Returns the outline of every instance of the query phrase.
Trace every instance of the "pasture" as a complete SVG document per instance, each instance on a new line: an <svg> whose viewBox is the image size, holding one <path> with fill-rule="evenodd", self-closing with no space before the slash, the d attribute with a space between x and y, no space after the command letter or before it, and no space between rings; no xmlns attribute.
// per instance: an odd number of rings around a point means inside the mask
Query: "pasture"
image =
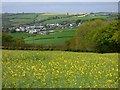
<svg viewBox="0 0 120 90"><path fill-rule="evenodd" d="M90 15L85 16L81 17L81 14L79 18L79 16L68 17L72 15L61 14L43 13L19 13L17 14L3 14L2 16L3 24L7 25L11 24L15 26L23 25L28 24L40 23L41 22L45 24L48 23L46 24L55 23L61 23L65 21L72 23L77 21L78 20L85 20L83 21L94 19L105 19L110 18L112 17L97 15L99 16L94 16L90 14Z"/></svg>
<svg viewBox="0 0 120 90"><path fill-rule="evenodd" d="M2 87L5 88L117 88L118 86L118 54L116 53L108 53L102 54L96 53L76 52L55 51L31 51L13 50L3 50L2 53Z"/></svg>
<svg viewBox="0 0 120 90"><path fill-rule="evenodd" d="M67 40L71 39L74 35L76 30L70 29L72 30L67 29L69 30L63 30L65 31L59 30L55 30L58 31L63 31L61 32L56 32L52 34L46 35L37 35L30 37L28 37L24 39L26 43L30 43L33 44L31 43L38 44L64 44L66 40Z"/></svg>
<svg viewBox="0 0 120 90"><path fill-rule="evenodd" d="M2 15L3 23L6 24L11 24L16 26L19 25L17 26L25 24L31 24L36 22L36 23L41 21L44 20L46 21L47 19L52 18L58 16L56 17L61 17L62 18L66 16L65 14L49 14L35 13L26 13L18 14L20 13L16 14L4 14Z"/></svg>
<svg viewBox="0 0 120 90"><path fill-rule="evenodd" d="M52 34L46 35L35 34L31 34L23 32L10 33L11 37L12 35L14 39L21 38L23 38L25 41L25 43L34 44L64 44L66 40L67 40L71 39L74 35L76 30L77 30L77 28L73 28L71 29L63 29L59 30L61 29L55 30L53 31L56 31Z"/></svg>
<svg viewBox="0 0 120 90"><path fill-rule="evenodd" d="M80 16L72 17L68 18L68 17L60 19L55 19L46 21L43 23L60 23L66 21L72 23L72 22L76 22L77 20L81 20L85 21L95 19L106 19L110 17L106 16L98 16L86 15L88 16L78 17Z"/></svg>

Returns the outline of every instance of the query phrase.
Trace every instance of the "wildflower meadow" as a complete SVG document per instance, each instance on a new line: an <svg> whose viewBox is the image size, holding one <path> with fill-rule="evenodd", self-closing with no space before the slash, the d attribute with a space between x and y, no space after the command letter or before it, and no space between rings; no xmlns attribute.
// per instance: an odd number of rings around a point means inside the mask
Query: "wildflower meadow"
<svg viewBox="0 0 120 90"><path fill-rule="evenodd" d="M3 50L2 53L2 87L5 88L117 88L118 86L118 54L116 53L108 53L102 54L96 53L76 52L55 51L36 51L10 50Z"/></svg>

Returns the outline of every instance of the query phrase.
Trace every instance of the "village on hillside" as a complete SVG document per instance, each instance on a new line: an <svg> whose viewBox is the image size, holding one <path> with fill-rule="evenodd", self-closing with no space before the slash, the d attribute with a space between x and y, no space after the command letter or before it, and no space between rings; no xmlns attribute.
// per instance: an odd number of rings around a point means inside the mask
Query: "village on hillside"
<svg viewBox="0 0 120 90"><path fill-rule="evenodd" d="M68 13L62 16L58 14L56 14L52 16L52 14L51 13L37 14L26 14L24 13L20 14L22 13L12 14L8 14L6 13L2 15L5 16L1 18L4 20L3 25L3 32L8 32L10 31L11 33L18 32L25 32L31 34L38 34L45 35L53 33L57 30L67 29L74 28L78 26L79 26L84 23L85 20L93 19L98 18L105 19L103 18L113 17L118 14L114 13L116 14L109 12L111 13L100 12L98 13L86 13L76 14L72 14ZM29 21L28 22L24 24L21 20L26 20L24 21L31 20L33 20L32 24L31 22L31 25ZM41 14L41 20L38 22L35 21L39 19L37 19ZM56 22L54 22L48 23L48 21L53 21L51 20L56 20ZM15 24L14 22L19 22L17 23L15 23L19 25L12 25L14 24L10 25L12 23L14 23ZM35 17L33 18L30 17L34 15L35 15L37 16L33 16ZM47 16L48 16L47 18L43 18ZM74 19L77 21L72 21ZM23 24L20 24L18 23L20 22ZM4 26L4 22L5 24L7 26ZM61 20L60 22L57 20ZM29 17L26 16L31 16ZM44 23L45 21L46 23Z"/></svg>
<svg viewBox="0 0 120 90"><path fill-rule="evenodd" d="M15 28L15 31L18 32L26 32L32 34L40 34L45 35L51 33L53 33L55 29L59 29L59 30L67 28L73 28L80 25L81 23L76 24L78 23L69 23L65 22L62 24L57 23L53 24L44 24L29 26L24 25L26 26L24 26ZM14 28L14 27L13 26L13 28Z"/></svg>

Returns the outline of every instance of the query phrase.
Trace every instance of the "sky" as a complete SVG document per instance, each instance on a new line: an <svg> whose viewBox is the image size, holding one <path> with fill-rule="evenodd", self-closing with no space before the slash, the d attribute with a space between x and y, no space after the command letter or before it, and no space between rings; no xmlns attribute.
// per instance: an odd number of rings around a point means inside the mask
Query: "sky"
<svg viewBox="0 0 120 90"><path fill-rule="evenodd" d="M3 2L118 2L120 0L0 0Z"/></svg>

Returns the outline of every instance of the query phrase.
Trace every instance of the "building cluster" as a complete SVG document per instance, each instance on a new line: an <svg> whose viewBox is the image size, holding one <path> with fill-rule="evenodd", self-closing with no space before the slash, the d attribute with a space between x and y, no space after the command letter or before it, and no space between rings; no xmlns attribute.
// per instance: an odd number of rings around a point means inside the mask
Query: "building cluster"
<svg viewBox="0 0 120 90"><path fill-rule="evenodd" d="M29 26L25 25L27 26L22 26L15 28L15 31L18 32L23 31L21 32L26 32L32 34L44 34L42 35L52 33L54 30L59 29L60 30L66 28L73 28L80 25L82 23L75 24L77 23L69 23L61 24L57 23L55 24L47 24L41 25L43 24L39 25L33 25Z"/></svg>

